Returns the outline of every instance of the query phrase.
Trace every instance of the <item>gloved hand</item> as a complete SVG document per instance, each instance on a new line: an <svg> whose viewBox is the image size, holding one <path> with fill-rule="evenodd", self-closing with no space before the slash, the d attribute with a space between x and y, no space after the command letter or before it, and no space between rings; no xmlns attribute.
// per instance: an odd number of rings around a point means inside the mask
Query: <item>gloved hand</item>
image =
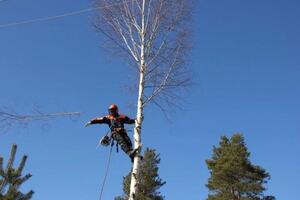
<svg viewBox="0 0 300 200"><path fill-rule="evenodd" d="M91 121L90 121L86 123L85 126L86 127L90 125L91 125Z"/></svg>

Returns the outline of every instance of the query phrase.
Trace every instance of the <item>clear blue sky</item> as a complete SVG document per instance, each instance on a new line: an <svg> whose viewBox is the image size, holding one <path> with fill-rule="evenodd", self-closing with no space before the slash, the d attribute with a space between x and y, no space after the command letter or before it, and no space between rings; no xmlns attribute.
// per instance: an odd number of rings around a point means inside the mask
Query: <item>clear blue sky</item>
<svg viewBox="0 0 300 200"><path fill-rule="evenodd" d="M208 191L205 186L209 175L205 162L211 155L212 146L217 144L221 135L229 136L236 132L243 132L251 154L251 160L268 170L272 177L268 185L267 194L275 195L278 199L299 200L300 160L300 36L300 2L296 0L254 0L250 1L232 0L199 0L195 12L194 35L193 41L194 45L189 67L194 71L196 85L191 89L184 109L172 113L172 123L169 123L159 111L153 107L147 107L143 135L143 145L154 148L161 154L160 176L168 183L161 190L168 200L202 200L207 197ZM105 148L96 149L97 140L108 130L105 126L82 127L92 117L105 114L108 105L112 102L119 104L121 111L131 116L135 116L135 109L126 106L135 99L122 87L132 76L125 65L117 58L107 56L100 48L100 37L91 27L91 12L82 15L44 22L0 29L0 106L10 106L21 112L29 112L34 104L39 105L44 112L69 111L82 111L81 117L74 121L64 119L52 121L47 125L32 124L27 129L15 128L4 134L0 133L0 154L7 158L11 144L15 143L19 145L18 158L24 154L30 155L25 171L33 173L33 178L21 189L28 190L32 188L36 192L33 199L40 200L90 200L98 198L108 152ZM87 0L42 0L9 0L0 3L0 24L53 15L89 7L91 3ZM111 199L122 192L122 176L126 175L130 169L130 162L123 153L114 153L110 172L103 199Z"/></svg>

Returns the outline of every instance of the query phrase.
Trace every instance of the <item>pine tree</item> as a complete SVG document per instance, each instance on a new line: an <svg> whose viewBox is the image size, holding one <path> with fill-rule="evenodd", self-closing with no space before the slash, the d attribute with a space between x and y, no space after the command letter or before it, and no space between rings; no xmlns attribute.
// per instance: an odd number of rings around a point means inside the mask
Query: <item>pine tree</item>
<svg viewBox="0 0 300 200"><path fill-rule="evenodd" d="M29 179L32 175L30 173L24 176L22 176L22 172L24 168L27 158L27 156L23 156L18 168L13 168L13 163L15 159L16 149L17 151L17 145L13 145L10 153L10 157L8 161L7 167L4 170L3 165L3 159L4 158L0 157L0 200L30 200L34 192L32 190L27 193L23 194L23 193L19 191L19 189L23 183Z"/></svg>
<svg viewBox="0 0 300 200"><path fill-rule="evenodd" d="M159 191L158 191L166 182L162 180L159 176L158 171L159 170L158 165L160 162L159 154L157 154L155 150L147 148L144 153L144 158L141 162L141 170L139 178L138 176L139 190L136 197L136 200L164 200L164 195L163 197ZM115 200L127 200L129 197L130 189L131 173L128 174L128 175L123 178L123 191L124 193L122 197L116 197Z"/></svg>
<svg viewBox="0 0 300 200"><path fill-rule="evenodd" d="M206 163L210 172L210 177L207 186L210 192L208 196L208 200L247 200L276 199L272 196L262 196L265 189L264 184L270 179L270 175L264 169L257 165L253 165L249 160L250 154L244 142L244 137L240 134L234 134L230 139L224 136L222 137L218 147L213 146L213 154L211 159L206 160Z"/></svg>

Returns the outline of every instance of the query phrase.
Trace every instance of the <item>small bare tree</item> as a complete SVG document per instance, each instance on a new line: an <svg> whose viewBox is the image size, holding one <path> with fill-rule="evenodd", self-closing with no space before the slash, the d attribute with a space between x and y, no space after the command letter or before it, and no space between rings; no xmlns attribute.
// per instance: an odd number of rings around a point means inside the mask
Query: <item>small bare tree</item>
<svg viewBox="0 0 300 200"><path fill-rule="evenodd" d="M134 161L131 175L130 200L134 200L136 195L138 185L137 178L140 166L141 136L141 130L144 118L144 107L150 103L153 103L165 112L167 106L176 106L181 93L181 89L185 88L190 82L190 76L186 67L187 54L189 49L188 37L190 32L189 27L189 22L193 1L189 0L96 0L96 5L99 9L99 13L95 21L95 25L98 31L102 32L117 49L124 53L135 70L138 78L136 86L137 90L137 107L136 122L134 130L134 144L136 149L139 149Z"/></svg>

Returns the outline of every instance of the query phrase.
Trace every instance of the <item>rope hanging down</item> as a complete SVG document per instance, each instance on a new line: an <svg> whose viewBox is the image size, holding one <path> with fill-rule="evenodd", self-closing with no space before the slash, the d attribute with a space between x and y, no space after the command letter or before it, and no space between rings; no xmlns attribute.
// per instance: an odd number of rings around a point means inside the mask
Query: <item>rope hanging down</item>
<svg viewBox="0 0 300 200"><path fill-rule="evenodd" d="M107 177L110 165L112 152L113 147L113 143L110 148L109 155L107 162L106 169L104 177L101 188L100 193L99 200L103 199L102 198L102 196L103 192Z"/></svg>

